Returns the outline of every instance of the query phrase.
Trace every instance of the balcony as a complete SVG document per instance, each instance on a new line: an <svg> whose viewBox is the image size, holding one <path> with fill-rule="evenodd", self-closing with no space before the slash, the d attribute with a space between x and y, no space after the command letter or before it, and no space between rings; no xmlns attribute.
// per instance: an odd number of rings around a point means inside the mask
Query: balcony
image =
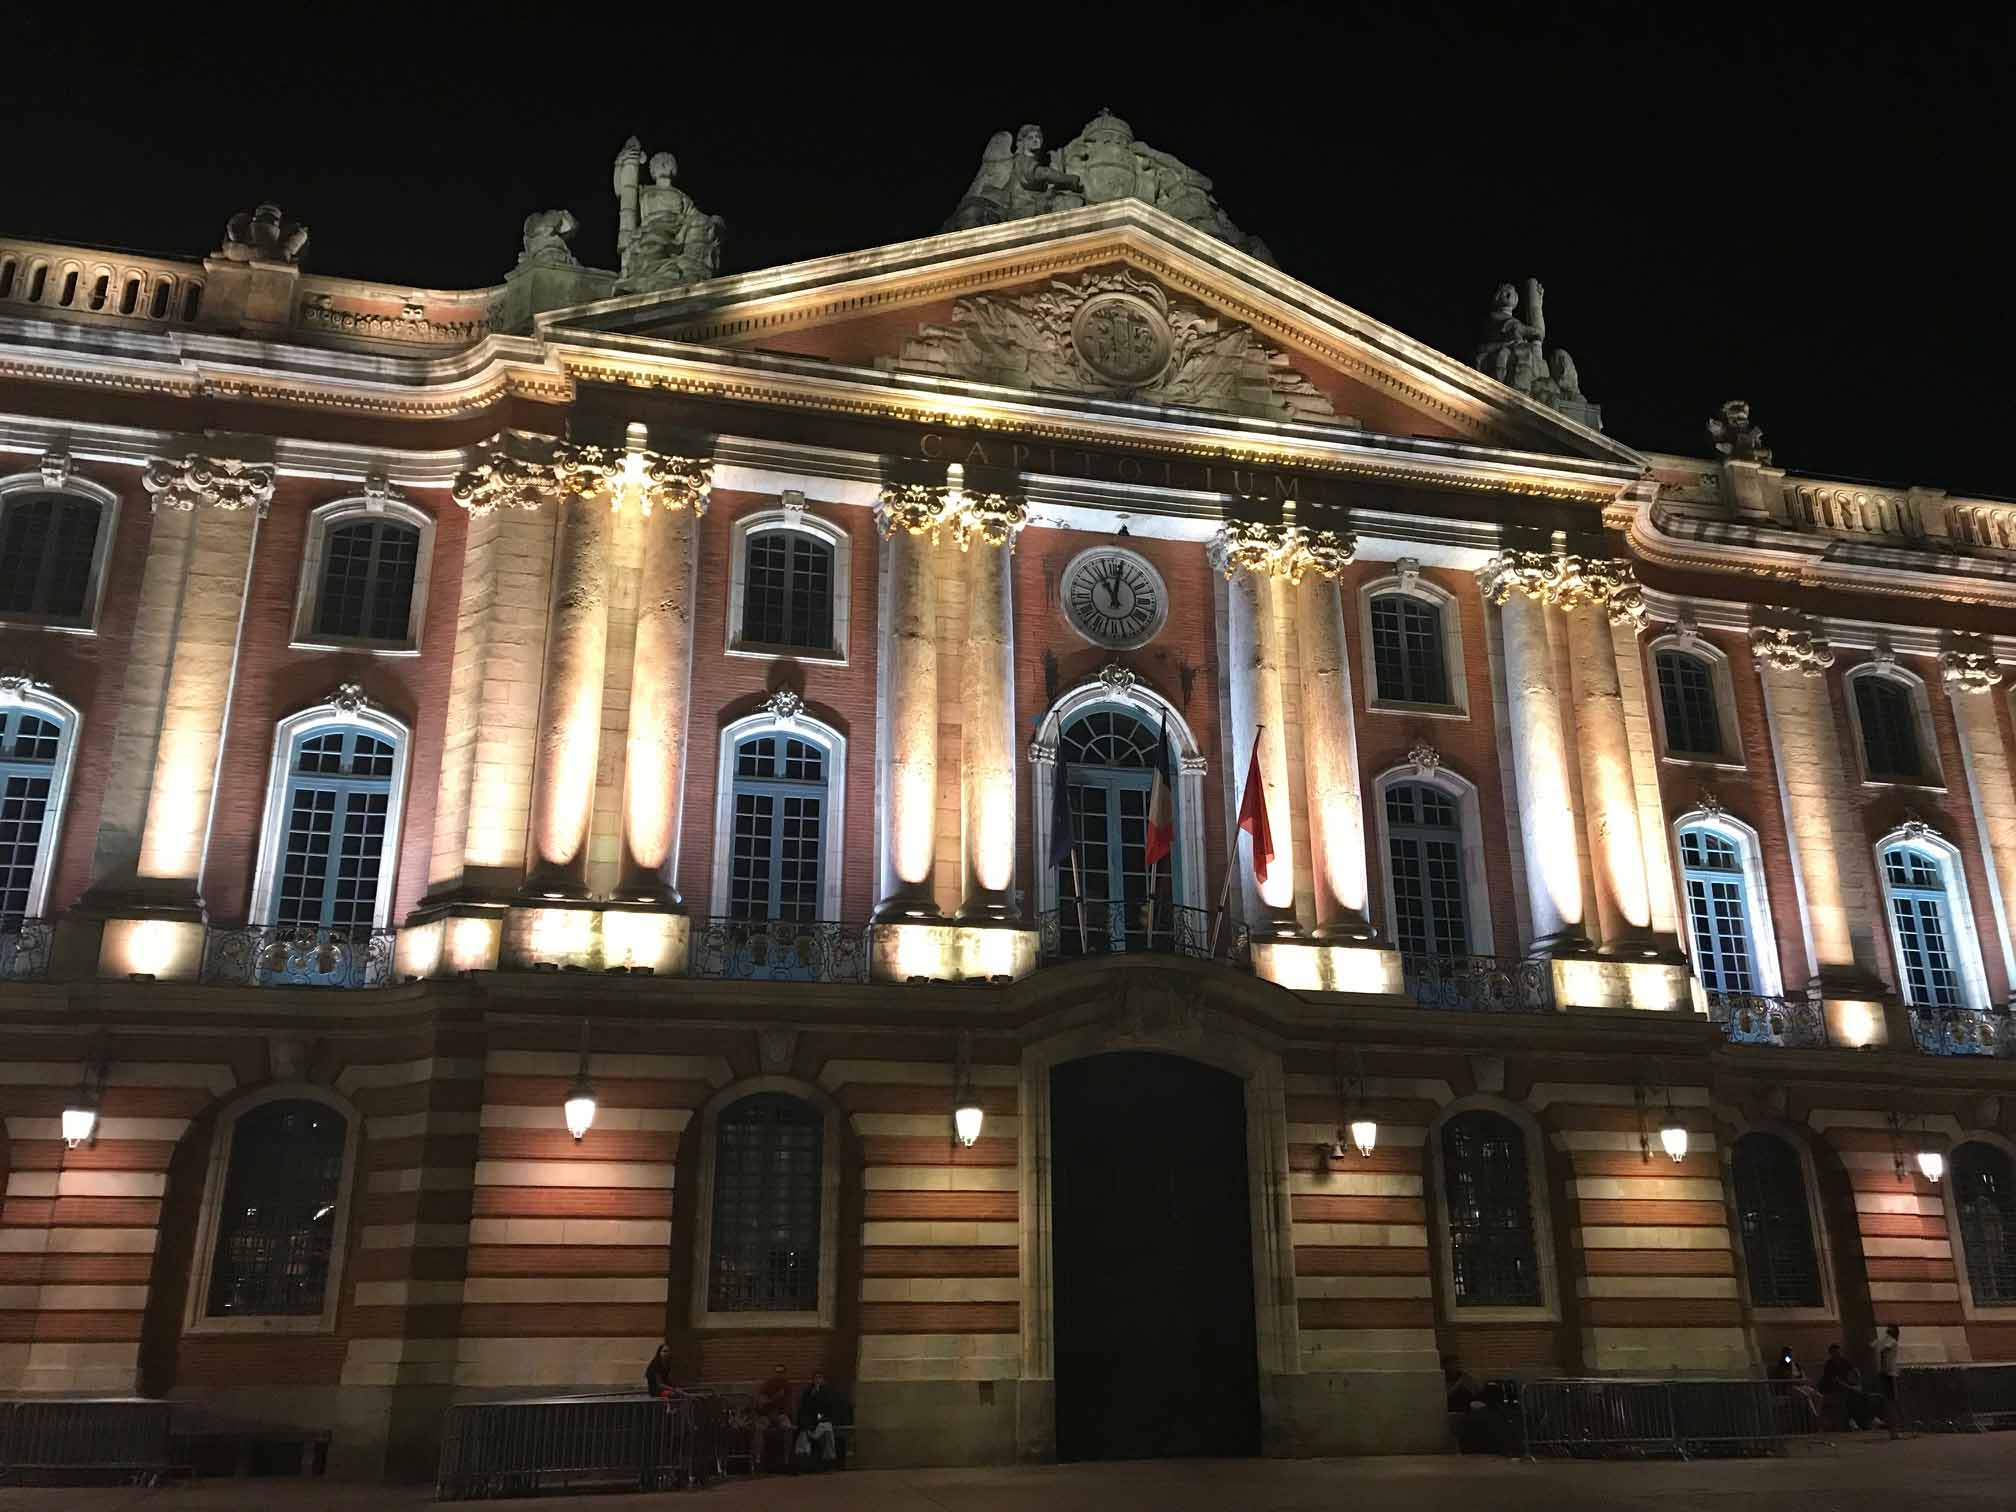
<svg viewBox="0 0 2016 1512"><path fill-rule="evenodd" d="M1911 1009L1914 1032L1921 1053L1938 1056L1982 1056L2007 1058L2016 1057L2016 1035L2012 1035L2009 1015L2005 1012L1920 1008Z"/></svg>
<svg viewBox="0 0 2016 1512"><path fill-rule="evenodd" d="M53 941L53 923L38 919L16 919L0 922L0 982L21 982L42 980L48 975Z"/></svg>
<svg viewBox="0 0 2016 1512"><path fill-rule="evenodd" d="M1822 1004L1810 999L1758 994L1714 992L1707 994L1710 1020L1719 1025L1730 1043L1788 1048L1823 1048L1829 1043Z"/></svg>
<svg viewBox="0 0 2016 1512"><path fill-rule="evenodd" d="M1251 935L1247 925L1213 911L1158 903L1151 908L1146 902L1066 901L1059 908L1038 915L1039 957L1041 964L1111 954L1175 955L1220 960L1243 968L1251 964Z"/></svg>
<svg viewBox="0 0 2016 1512"><path fill-rule="evenodd" d="M871 931L867 926L824 921L760 920L716 916L694 921L687 975L700 979L777 982L864 983L870 979Z"/></svg>
<svg viewBox="0 0 2016 1512"><path fill-rule="evenodd" d="M250 987L379 988L393 984L395 930L360 927L282 926L211 927L205 932L200 980L209 985Z"/></svg>
<svg viewBox="0 0 2016 1512"><path fill-rule="evenodd" d="M1471 1012L1514 1013L1545 1013L1554 1010L1552 964L1544 959L1465 956L1403 955L1402 962L1405 993L1421 1008Z"/></svg>

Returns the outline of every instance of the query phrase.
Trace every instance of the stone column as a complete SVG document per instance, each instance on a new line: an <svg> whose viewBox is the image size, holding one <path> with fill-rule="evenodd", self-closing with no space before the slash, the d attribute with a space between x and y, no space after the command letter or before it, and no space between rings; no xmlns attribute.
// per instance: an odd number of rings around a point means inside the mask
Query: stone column
<svg viewBox="0 0 2016 1512"><path fill-rule="evenodd" d="M1588 946L1583 924L1583 890L1573 810L1565 728L1555 681L1546 618L1558 561L1545 553L1505 552L1480 572L1485 598L1500 605L1508 711L1534 938L1532 955L1572 954Z"/></svg>
<svg viewBox="0 0 2016 1512"><path fill-rule="evenodd" d="M1307 580L1295 590L1303 681L1303 739L1315 908L1315 937L1328 940L1364 940L1374 935L1367 914L1367 873L1364 816L1356 749L1351 674L1341 592L1334 577L1326 575Z"/></svg>
<svg viewBox="0 0 2016 1512"><path fill-rule="evenodd" d="M677 905L681 902L674 874L680 834L693 656L694 545L698 511L676 506L657 509L641 522L645 535L631 682L623 803L621 897Z"/></svg>
<svg viewBox="0 0 2016 1512"><path fill-rule="evenodd" d="M965 560L968 596L967 635L961 666L964 894L958 917L970 922L1003 922L1014 918L1012 900L1017 834L1012 618L1013 532L1001 545L984 538L970 545ZM1024 510L1016 503L1013 529L1019 529Z"/></svg>
<svg viewBox="0 0 2016 1512"><path fill-rule="evenodd" d="M888 581L888 657L882 671L887 751L885 806L887 864L883 896L876 910L876 923L939 918L933 895L937 796L938 722L934 516L919 522L895 510L886 496L882 514Z"/></svg>
<svg viewBox="0 0 2016 1512"><path fill-rule="evenodd" d="M2016 909L2016 771L1997 713L2005 676L1986 647L1976 650L1949 650L1939 657L1943 680L1955 710L1977 830L1983 838L1998 904L1996 912L2008 952L2012 909ZM2010 1002L2016 1006L2016 969L2010 970Z"/></svg>
<svg viewBox="0 0 2016 1512"><path fill-rule="evenodd" d="M585 897L588 843L595 797L607 633L608 505L571 489L561 493L545 682L531 809L526 893L571 898Z"/></svg>

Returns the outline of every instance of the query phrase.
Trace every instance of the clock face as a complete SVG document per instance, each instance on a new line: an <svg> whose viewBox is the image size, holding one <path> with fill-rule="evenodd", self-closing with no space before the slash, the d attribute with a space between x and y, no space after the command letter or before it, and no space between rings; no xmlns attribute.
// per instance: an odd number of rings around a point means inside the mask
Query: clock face
<svg viewBox="0 0 2016 1512"><path fill-rule="evenodd" d="M1167 592L1161 578L1145 559L1121 548L1097 547L1078 554L1064 571L1061 588L1062 606L1073 627L1088 640L1102 647L1125 649L1143 645L1160 630L1167 616Z"/></svg>

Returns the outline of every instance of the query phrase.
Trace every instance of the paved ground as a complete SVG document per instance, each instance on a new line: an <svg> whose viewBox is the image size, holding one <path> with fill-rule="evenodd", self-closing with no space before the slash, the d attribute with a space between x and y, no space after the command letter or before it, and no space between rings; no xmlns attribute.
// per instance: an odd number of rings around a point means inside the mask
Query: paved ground
<svg viewBox="0 0 2016 1512"><path fill-rule="evenodd" d="M1803 1450L1787 1459L1693 1463L1526 1463L1482 1458L1434 1457L1297 1461L1172 1461L986 1470L879 1471L730 1482L707 1491L674 1496L603 1495L475 1504L537 1512L658 1512L672 1500L715 1512L1181 1512L1593 1512L1627 1504L1654 1512L1765 1512L1886 1512L1899 1505L2006 1512L2016 1503L2016 1432L1982 1436L1930 1436L1893 1443L1880 1437ZM360 1486L326 1482L215 1480L154 1490L0 1489L0 1512L420 1512L434 1505L426 1488Z"/></svg>

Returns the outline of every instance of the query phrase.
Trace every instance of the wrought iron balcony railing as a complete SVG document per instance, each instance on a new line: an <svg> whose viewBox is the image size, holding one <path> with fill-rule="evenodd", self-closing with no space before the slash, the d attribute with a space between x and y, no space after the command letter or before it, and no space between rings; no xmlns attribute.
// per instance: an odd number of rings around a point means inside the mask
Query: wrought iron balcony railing
<svg viewBox="0 0 2016 1512"><path fill-rule="evenodd" d="M51 922L37 919L0 919L0 981L18 982L40 980L46 977L49 969L54 927Z"/></svg>
<svg viewBox="0 0 2016 1512"><path fill-rule="evenodd" d="M2006 1012L1918 1007L1911 1010L1915 1036L1920 1050L1928 1055L2016 1057L2016 1033L2012 1033L2011 1017Z"/></svg>
<svg viewBox="0 0 2016 1512"><path fill-rule="evenodd" d="M363 989L392 985L396 930L345 926L273 925L229 927L210 926L205 935L201 980L210 985L263 987L276 986Z"/></svg>
<svg viewBox="0 0 2016 1512"><path fill-rule="evenodd" d="M1112 954L1173 954L1202 959L1218 959L1241 967L1251 963L1251 936L1249 926L1213 911L1158 903L1065 900L1060 907L1038 915L1040 958L1045 962Z"/></svg>
<svg viewBox="0 0 2016 1512"><path fill-rule="evenodd" d="M832 983L861 983L870 980L871 932L867 926L824 921L801 921L710 917L694 922L688 972L694 978Z"/></svg>
<svg viewBox="0 0 2016 1512"><path fill-rule="evenodd" d="M1730 1043L1795 1048L1821 1048L1828 1044L1824 1012L1819 1002L1802 997L1726 992L1708 993L1709 1019L1720 1026Z"/></svg>
<svg viewBox="0 0 2016 1512"><path fill-rule="evenodd" d="M1404 989L1419 1007L1479 1012L1538 1013L1553 1011L1552 963L1544 959L1467 956L1402 955Z"/></svg>

